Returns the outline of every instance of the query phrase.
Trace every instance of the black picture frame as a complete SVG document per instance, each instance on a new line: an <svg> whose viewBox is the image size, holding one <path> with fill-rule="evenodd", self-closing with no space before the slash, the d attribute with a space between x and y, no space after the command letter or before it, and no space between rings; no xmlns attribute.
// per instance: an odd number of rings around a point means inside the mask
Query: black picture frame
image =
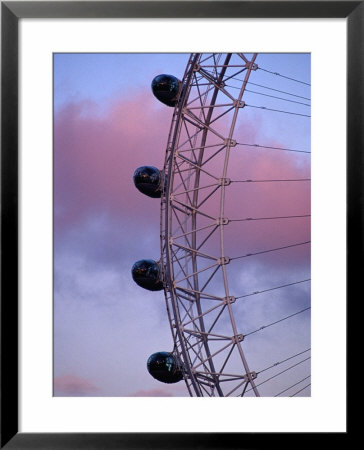
<svg viewBox="0 0 364 450"><path fill-rule="evenodd" d="M308 434L285 434L284 441L279 433L53 433L18 433L18 270L19 257L18 226L18 186L19 180L18 167L18 21L22 18L208 18L346 18L347 22L347 250L347 301L356 294L363 271L363 204L364 90L364 1L267 1L70 1L1 1L1 214L1 448L18 449L125 449L204 448L215 449L238 448L264 448L276 444L289 447L298 442L305 445L312 436ZM339 445L349 437L349 419L347 433L331 433ZM316 433L313 441L319 445L322 439L327 446L327 434Z"/></svg>

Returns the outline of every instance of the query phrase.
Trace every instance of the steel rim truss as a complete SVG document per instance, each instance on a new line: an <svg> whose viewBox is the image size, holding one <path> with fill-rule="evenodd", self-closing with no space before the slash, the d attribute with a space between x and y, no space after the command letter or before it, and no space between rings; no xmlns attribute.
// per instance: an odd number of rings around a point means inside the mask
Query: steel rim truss
<svg viewBox="0 0 364 450"><path fill-rule="evenodd" d="M174 341L174 352L184 370L184 377L191 396L242 396L251 389L256 397L260 395L255 383L257 373L250 370L243 349L244 334L236 326L232 304L237 300L230 295L227 268L231 258L225 254L224 239L224 228L230 220L225 215L226 188L230 183L227 174L230 151L236 144L234 133L238 117L245 105L243 99L246 86L252 71L256 70L255 53L250 59L240 53L238 63L231 64L231 54L191 54L182 82L182 89L179 101L174 111L168 142L163 173L165 182L161 200L161 265L167 310ZM226 82L238 75L244 76L239 90L232 91L226 87ZM216 279L220 280L221 290L216 288ZM222 332L220 325L223 321L227 331Z"/></svg>

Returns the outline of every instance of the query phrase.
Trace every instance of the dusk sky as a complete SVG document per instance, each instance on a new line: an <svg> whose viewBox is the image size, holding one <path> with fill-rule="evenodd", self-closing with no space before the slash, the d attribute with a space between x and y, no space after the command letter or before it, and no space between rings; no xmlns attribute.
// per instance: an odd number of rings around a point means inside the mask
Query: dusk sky
<svg viewBox="0 0 364 450"><path fill-rule="evenodd" d="M182 79L189 54L54 54L54 396L189 396L183 381L173 385L160 383L149 375L145 366L149 355L157 351L172 351L173 344L162 291L152 292L142 289L133 282L130 271L134 262L143 258L159 260L160 254L160 200L143 196L134 186L132 178L135 168L144 165L163 166L173 109L157 101L150 88L152 78L161 73L172 74ZM226 241L227 250L232 257L310 241L310 54L259 54L256 61L261 70L252 73L244 101L250 106L241 110L234 138L241 142L276 148L239 147L233 155L229 177L237 183L232 184L227 203L227 211L235 217L307 216L286 220L265 220L231 224ZM284 395L310 395L310 371L309 350L310 346L310 244L239 260L239 264L230 268L230 290L237 296L247 296L234 305L236 319L245 334L276 321L280 323L247 337L243 347L251 369L257 372L298 353L308 351L281 368L306 360L270 386L262 384L262 395L276 395L296 382L303 381ZM303 181L242 183L245 179L264 180L299 180ZM303 311L292 318L279 322L282 318ZM264 290L268 292L251 296L247 294ZM287 284L292 285L274 290L269 289ZM263 106L276 111L258 108Z"/></svg>

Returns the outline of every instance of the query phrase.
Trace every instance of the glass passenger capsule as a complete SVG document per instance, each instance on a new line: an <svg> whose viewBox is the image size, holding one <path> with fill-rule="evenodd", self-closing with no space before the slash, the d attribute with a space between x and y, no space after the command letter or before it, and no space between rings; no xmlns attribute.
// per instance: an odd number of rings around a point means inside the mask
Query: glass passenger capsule
<svg viewBox="0 0 364 450"><path fill-rule="evenodd" d="M151 85L154 96L163 103L169 106L174 107L176 104L178 99L178 95L181 83L177 78L172 75L160 74L153 79Z"/></svg>
<svg viewBox="0 0 364 450"><path fill-rule="evenodd" d="M171 353L167 352L158 352L153 354L148 358L147 365L148 372L157 380L166 383L175 383L183 379L183 375L175 357Z"/></svg>
<svg viewBox="0 0 364 450"><path fill-rule="evenodd" d="M133 177L134 184L139 191L148 196L154 198L161 198L162 179L161 172L156 168L152 166L141 166L135 170Z"/></svg>
<svg viewBox="0 0 364 450"><path fill-rule="evenodd" d="M136 284L145 289L152 291L158 291L163 289L163 284L160 278L160 269L158 264L155 260L144 259L136 262L134 264L131 271L132 273L132 277Z"/></svg>

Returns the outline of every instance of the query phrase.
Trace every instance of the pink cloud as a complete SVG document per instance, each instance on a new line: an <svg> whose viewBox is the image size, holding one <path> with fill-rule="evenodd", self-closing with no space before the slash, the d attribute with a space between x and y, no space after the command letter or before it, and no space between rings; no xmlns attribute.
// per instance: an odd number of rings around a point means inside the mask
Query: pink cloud
<svg viewBox="0 0 364 450"><path fill-rule="evenodd" d="M92 383L88 380L84 378L79 377L75 375L65 375L54 378L54 392L56 396L92 396L101 389L97 387Z"/></svg>
<svg viewBox="0 0 364 450"><path fill-rule="evenodd" d="M172 393L167 391L167 390L155 388L156 389L143 390L139 390L134 393L129 395L131 397L173 397Z"/></svg>
<svg viewBox="0 0 364 450"><path fill-rule="evenodd" d="M81 224L88 215L106 213L134 225L139 220L144 221L149 214L158 215L160 206L159 200L145 197L136 190L132 181L133 172L139 165L154 165L162 168L172 112L171 108L164 107L157 109L156 101L148 90L124 102L115 101L106 114L98 116L96 106L86 102L68 105L55 116L54 136L55 224L57 232ZM310 182L273 183L232 183L227 189L225 216L232 219L310 214ZM289 179L310 177L309 155L264 149L256 149L237 145L231 149L228 177L232 180L257 179ZM310 237L310 218L230 223L226 228L226 246L233 256L238 244L238 252L252 252L307 241ZM234 138L239 142L260 143L260 122L247 120L243 115L242 125L235 130ZM222 158L213 158L205 167L217 176L221 175ZM218 205L215 195L204 206L206 212L217 217ZM307 259L307 252L298 247L289 251L289 258ZM278 140L268 144L274 147L283 147ZM202 176L201 185L206 184L212 180ZM206 150L207 154L215 149ZM209 143L215 140L211 137Z"/></svg>
<svg viewBox="0 0 364 450"><path fill-rule="evenodd" d="M169 384L160 383L160 387L155 387L148 389L140 389L133 393L127 396L134 397L171 397L184 395L188 392L186 386L184 382L179 382L181 383Z"/></svg>
<svg viewBox="0 0 364 450"><path fill-rule="evenodd" d="M54 174L55 226L60 230L80 223L88 214L107 213L117 216L131 212L145 217L146 212L159 208L158 200L149 199L140 194L137 202L138 194L132 182L132 175L137 167L143 165L154 165L161 168L163 162L170 121L171 109L165 108L156 113L154 100L148 91L127 101L115 102L110 108L106 115L98 116L94 112L95 106L89 103L70 104L56 114L54 126Z"/></svg>

